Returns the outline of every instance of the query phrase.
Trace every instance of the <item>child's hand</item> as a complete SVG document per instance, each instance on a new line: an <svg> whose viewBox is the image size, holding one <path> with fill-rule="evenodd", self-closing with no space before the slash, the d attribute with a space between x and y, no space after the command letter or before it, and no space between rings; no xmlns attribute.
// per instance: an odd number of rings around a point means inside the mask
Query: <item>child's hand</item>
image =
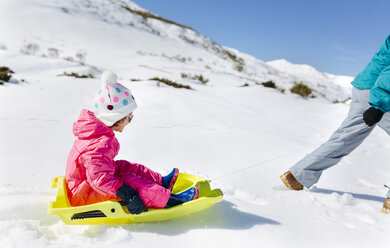
<svg viewBox="0 0 390 248"><path fill-rule="evenodd" d="M123 184L117 191L116 195L121 198L123 202L124 202L128 209L131 214L139 214L143 212L148 210L148 209L144 204L142 200L135 190L126 184Z"/></svg>
<svg viewBox="0 0 390 248"><path fill-rule="evenodd" d="M129 202L132 197L136 194L136 190L135 190L126 184L124 183L117 191L115 196L117 196L121 198L123 202L127 203L128 202Z"/></svg>
<svg viewBox="0 0 390 248"><path fill-rule="evenodd" d="M130 213L135 214L139 214L143 212L148 210L148 209L144 204L142 200L138 194L137 194L132 197L132 198L126 205Z"/></svg>

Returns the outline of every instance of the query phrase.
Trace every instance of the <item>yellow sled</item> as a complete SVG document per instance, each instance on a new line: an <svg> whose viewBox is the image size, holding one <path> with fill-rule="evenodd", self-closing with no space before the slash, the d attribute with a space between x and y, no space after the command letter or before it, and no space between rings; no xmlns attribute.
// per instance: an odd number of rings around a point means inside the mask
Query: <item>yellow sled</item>
<svg viewBox="0 0 390 248"><path fill-rule="evenodd" d="M146 222L163 221L201 211L210 207L216 203L222 201L223 195L222 191L218 189L211 190L209 182L203 178L188 174L180 173L171 193L178 193L190 187L195 186L199 188L199 198L195 200L169 208L161 209L151 209L138 215L134 215L128 212L127 207L123 206L116 200L112 200L88 205L72 207L69 202L67 195L64 175L52 179L52 188L57 188L56 200L49 203L48 214L53 215L58 215L65 224L72 225L91 225L104 223L109 224L134 223Z"/></svg>

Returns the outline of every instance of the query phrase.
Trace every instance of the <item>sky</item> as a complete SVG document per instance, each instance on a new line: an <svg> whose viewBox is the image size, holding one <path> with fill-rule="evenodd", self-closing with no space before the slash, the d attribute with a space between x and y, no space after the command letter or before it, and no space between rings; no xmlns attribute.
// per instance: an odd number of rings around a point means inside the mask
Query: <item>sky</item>
<svg viewBox="0 0 390 248"><path fill-rule="evenodd" d="M308 64L320 71L342 75L355 76L362 71L381 44L389 34L390 11L390 0L294 0L200 0L134 0L137 4L155 14L190 27L210 38L219 44L237 49L264 61L268 61L283 58L295 64Z"/></svg>

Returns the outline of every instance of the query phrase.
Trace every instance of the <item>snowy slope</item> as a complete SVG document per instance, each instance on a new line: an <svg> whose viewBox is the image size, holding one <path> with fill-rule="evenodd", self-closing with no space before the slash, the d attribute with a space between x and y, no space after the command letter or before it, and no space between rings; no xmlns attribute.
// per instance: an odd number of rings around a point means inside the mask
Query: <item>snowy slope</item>
<svg viewBox="0 0 390 248"><path fill-rule="evenodd" d="M0 26L7 35L0 37L0 44L8 50L61 59L73 60L94 66L98 70L110 68L118 72L121 76L129 78L144 79L157 76L179 81L183 80L180 74L201 74L209 80L209 85L237 86L246 84L253 86L271 80L288 94L291 87L297 82L306 81L315 91L312 95L334 101L344 101L350 97L350 93L334 82L340 78L336 76L332 78L323 73L315 81L303 80L298 71L287 73L251 56L230 48L224 47L188 27L168 21L146 11L131 1L115 0L50 1L36 0L13 1L4 0ZM145 13L152 17L145 18Z"/></svg>
<svg viewBox="0 0 390 248"><path fill-rule="evenodd" d="M0 247L131 247L170 247L175 246L198 247L235 247L239 246L260 247L381 247L390 242L388 229L390 218L379 211L386 193L383 184L390 180L389 159L389 137L379 128L354 152L337 166L326 171L318 184L310 190L295 192L287 191L278 179L280 175L304 155L326 140L348 112L348 104L331 104L338 92L350 86L335 86L341 78L336 75L334 81L326 81L334 91L320 91L326 96L308 99L254 84L272 79L281 87L290 87L294 81L307 78L321 81L321 72L283 69L272 63L265 63L232 49L213 44L234 53L245 61L245 70L240 72L236 69L237 63L212 49L199 46L208 39L189 29L155 20L147 20L147 25L118 6L123 4L137 10L144 10L130 1L81 1L1 0L0 25L9 35L0 37L0 66L6 65L15 71L14 79L24 79L25 83L0 85ZM81 109L91 107L93 96L100 83L98 78L79 79L57 75L73 72L99 74L104 68L119 72L121 82L131 89L139 105L132 123L123 133L117 135L122 147L118 158L142 163L159 172L167 174L173 166L212 180L212 187L219 187L225 192L224 201L203 212L166 222L115 226L66 226L56 217L46 215L47 204L56 194L49 188L52 177L64 174L66 159L74 138L71 129ZM165 77L190 86L195 90L176 89L147 79L155 76ZM194 80L181 78L181 73L201 74L211 81L204 85ZM199 43L191 44L178 37L181 32L198 39ZM39 50L19 51L33 43L39 44ZM247 82L251 87L237 87ZM58 57L52 48L58 49ZM344 98L350 95L347 89ZM85 55L76 57L77 52Z"/></svg>

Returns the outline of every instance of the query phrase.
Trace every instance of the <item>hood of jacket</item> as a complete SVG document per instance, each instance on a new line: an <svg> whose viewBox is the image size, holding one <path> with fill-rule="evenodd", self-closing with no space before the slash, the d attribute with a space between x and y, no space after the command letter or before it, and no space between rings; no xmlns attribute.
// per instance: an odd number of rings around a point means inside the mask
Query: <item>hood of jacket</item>
<svg viewBox="0 0 390 248"><path fill-rule="evenodd" d="M114 137L115 135L112 129L106 125L98 119L96 117L93 112L85 109L83 109L80 114L79 118L78 119L73 125L73 134L80 139L90 139L94 137L105 135L110 137Z"/></svg>

